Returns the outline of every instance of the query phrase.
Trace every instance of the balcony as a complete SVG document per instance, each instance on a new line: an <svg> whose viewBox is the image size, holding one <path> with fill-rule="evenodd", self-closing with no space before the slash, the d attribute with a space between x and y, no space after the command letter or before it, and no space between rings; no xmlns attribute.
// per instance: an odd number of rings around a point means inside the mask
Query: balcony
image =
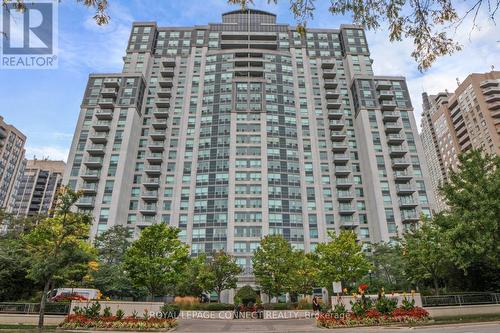
<svg viewBox="0 0 500 333"><path fill-rule="evenodd" d="M115 88L103 88L101 92L101 96L106 97L115 98L117 94L117 89Z"/></svg>
<svg viewBox="0 0 500 333"><path fill-rule="evenodd" d="M7 132L4 130L6 129L0 128L0 139L5 139L7 136Z"/></svg>
<svg viewBox="0 0 500 333"><path fill-rule="evenodd" d="M111 122L109 121L98 121L92 125L93 129L96 131L108 131L110 130Z"/></svg>
<svg viewBox="0 0 500 333"><path fill-rule="evenodd" d="M402 129L402 125L397 122L387 122L385 125L385 129L386 133L399 133Z"/></svg>
<svg viewBox="0 0 500 333"><path fill-rule="evenodd" d="M113 111L111 110L100 110L96 111L95 115L98 120L112 120L113 118Z"/></svg>
<svg viewBox="0 0 500 333"><path fill-rule="evenodd" d="M354 185L353 180L349 178L337 178L335 183L337 188L349 188Z"/></svg>
<svg viewBox="0 0 500 333"><path fill-rule="evenodd" d="M500 108L500 102L495 102L490 104L489 103L488 108L490 110L499 110Z"/></svg>
<svg viewBox="0 0 500 333"><path fill-rule="evenodd" d="M392 83L389 81L381 80L383 81L377 81L376 85L376 89L379 90L386 90L391 88L392 87Z"/></svg>
<svg viewBox="0 0 500 333"><path fill-rule="evenodd" d="M95 198L93 197L83 197L81 198L74 204L78 207L90 208L94 206L95 202Z"/></svg>
<svg viewBox="0 0 500 333"><path fill-rule="evenodd" d="M163 154L161 153L151 153L146 155L146 158L149 163L158 164L156 163L161 163L163 160Z"/></svg>
<svg viewBox="0 0 500 333"><path fill-rule="evenodd" d="M338 201L350 201L354 199L354 193L350 191L344 191L340 192L341 191L337 192L337 197Z"/></svg>
<svg viewBox="0 0 500 333"><path fill-rule="evenodd" d="M330 120L329 123L329 128L332 130L339 130L343 129L345 125L344 121L340 120Z"/></svg>
<svg viewBox="0 0 500 333"><path fill-rule="evenodd" d="M407 159L403 158L398 158L396 159L392 159L392 165L393 169L406 169L410 164L410 163Z"/></svg>
<svg viewBox="0 0 500 333"><path fill-rule="evenodd" d="M482 91L484 95L489 95L496 94L500 93L500 86L492 86L487 88Z"/></svg>
<svg viewBox="0 0 500 333"><path fill-rule="evenodd" d="M334 154L333 157L333 161L337 164L344 164L348 162L350 158L350 156L346 154Z"/></svg>
<svg viewBox="0 0 500 333"><path fill-rule="evenodd" d="M328 110L333 109L337 110L341 108L342 104L340 101L336 100L327 99L326 106Z"/></svg>
<svg viewBox="0 0 500 333"><path fill-rule="evenodd" d="M401 219L403 223L411 223L418 222L419 220L419 218L415 211L410 213L402 213L401 215Z"/></svg>
<svg viewBox="0 0 500 333"><path fill-rule="evenodd" d="M169 115L168 110L167 108L158 108L153 110L153 114L156 118L161 119L167 119Z"/></svg>
<svg viewBox="0 0 500 333"><path fill-rule="evenodd" d="M384 100L380 102L380 106L381 110L394 110L397 106L396 102L387 100Z"/></svg>
<svg viewBox="0 0 500 333"><path fill-rule="evenodd" d="M339 206L339 214L342 215L351 215L355 213L356 212L356 208L353 206L349 204L343 204Z"/></svg>
<svg viewBox="0 0 500 333"><path fill-rule="evenodd" d="M153 128L158 129L166 129L167 127L167 120L159 119L155 119L157 120L153 120L152 123Z"/></svg>
<svg viewBox="0 0 500 333"><path fill-rule="evenodd" d="M147 188L158 188L160 184L160 179L158 178L147 178L143 180L143 185Z"/></svg>
<svg viewBox="0 0 500 333"><path fill-rule="evenodd" d="M144 171L145 171L146 174L150 176L156 176L161 174L161 165L149 165L151 166L147 166Z"/></svg>
<svg viewBox="0 0 500 333"><path fill-rule="evenodd" d="M401 146L389 146L389 153L391 157L402 157L406 155L407 151L407 149Z"/></svg>
<svg viewBox="0 0 500 333"><path fill-rule="evenodd" d="M332 151L335 152L343 152L347 150L348 148L347 144L345 143L338 142L334 142L332 145Z"/></svg>
<svg viewBox="0 0 500 333"><path fill-rule="evenodd" d="M153 131L151 132L150 133L150 137L155 140L164 140L166 137L165 131Z"/></svg>
<svg viewBox="0 0 500 333"><path fill-rule="evenodd" d="M415 192L415 188L414 188L409 184L396 184L396 190L398 194L410 194Z"/></svg>
<svg viewBox="0 0 500 333"><path fill-rule="evenodd" d="M335 175L338 176L345 176L350 174L352 170L351 169L350 167L346 166L335 166Z"/></svg>
<svg viewBox="0 0 500 333"><path fill-rule="evenodd" d="M405 140L403 136L398 134L388 134L387 137L387 142L390 144L399 144L403 142Z"/></svg>
<svg viewBox="0 0 500 333"><path fill-rule="evenodd" d="M333 79L325 79L324 81L324 85L325 89L333 89L337 88L338 84L338 81Z"/></svg>
<svg viewBox="0 0 500 333"><path fill-rule="evenodd" d="M155 103L158 108L166 108L170 107L170 99L168 98L159 98L155 100Z"/></svg>
<svg viewBox="0 0 500 333"><path fill-rule="evenodd" d="M323 73L323 77L326 79L334 79L336 77L337 73L334 69L324 69Z"/></svg>
<svg viewBox="0 0 500 333"><path fill-rule="evenodd" d="M330 137L332 142L333 141L344 141L346 138L346 134L345 132L337 131L332 131Z"/></svg>
<svg viewBox="0 0 500 333"><path fill-rule="evenodd" d="M80 190L81 191L86 194L94 194L97 192L98 188L98 184L96 183L84 183Z"/></svg>
<svg viewBox="0 0 500 333"><path fill-rule="evenodd" d="M335 66L335 62L328 61L324 61L323 63L322 61L321 68L324 69L333 69Z"/></svg>
<svg viewBox="0 0 500 333"><path fill-rule="evenodd" d="M98 101L98 105L103 109L110 109L114 108L115 100L114 98L100 98Z"/></svg>
<svg viewBox="0 0 500 333"><path fill-rule="evenodd" d="M403 208L408 208L413 207L411 208L418 206L418 204L413 198L407 199L402 199L402 197L399 201L399 206Z"/></svg>
<svg viewBox="0 0 500 333"><path fill-rule="evenodd" d="M84 161L84 165L85 165L90 168L95 168L102 167L103 162L103 158L95 157L90 157Z"/></svg>
<svg viewBox="0 0 500 333"><path fill-rule="evenodd" d="M145 201L157 201L158 199L158 191L143 191L141 195L141 198Z"/></svg>
<svg viewBox="0 0 500 333"><path fill-rule="evenodd" d="M105 155L106 145L102 144L93 144L89 146L88 146L86 150L91 155Z"/></svg>
<svg viewBox="0 0 500 333"><path fill-rule="evenodd" d="M95 181L99 180L100 176L100 170L87 170L81 174L81 178L87 181Z"/></svg>
<svg viewBox="0 0 500 333"><path fill-rule="evenodd" d="M89 135L90 142L91 141L97 144L106 143L108 139L108 134L105 132L95 132Z"/></svg>
<svg viewBox="0 0 500 333"><path fill-rule="evenodd" d="M160 79L159 77L158 84L163 88L169 88L173 87L173 82L171 78L167 78L161 77Z"/></svg>
<svg viewBox="0 0 500 333"><path fill-rule="evenodd" d="M338 91L326 91L325 95L326 99L338 99L340 96L340 92Z"/></svg>
<svg viewBox="0 0 500 333"><path fill-rule="evenodd" d="M328 118L331 119L339 120L340 119L343 117L343 111L339 110L333 110L333 109L328 111Z"/></svg>
<svg viewBox="0 0 500 333"><path fill-rule="evenodd" d="M160 73L162 77L166 78L170 78L174 77L174 72L175 74L174 68L168 67L160 69Z"/></svg>
<svg viewBox="0 0 500 333"><path fill-rule="evenodd" d="M397 121L400 117L400 113L396 111L386 111L382 113L383 121L386 122L392 122Z"/></svg>
<svg viewBox="0 0 500 333"><path fill-rule="evenodd" d="M163 141L149 141L147 145L151 152L163 152L165 148L165 142Z"/></svg>
<svg viewBox="0 0 500 333"><path fill-rule="evenodd" d="M392 91L388 90L381 90L379 93L379 101L388 100L390 100L394 98L394 93Z"/></svg>
<svg viewBox="0 0 500 333"><path fill-rule="evenodd" d="M141 205L139 211L144 215L155 215L157 211L157 206L153 204L143 204L145 205Z"/></svg>
<svg viewBox="0 0 500 333"><path fill-rule="evenodd" d="M176 63L174 58L163 58L162 57L161 62L164 67L175 67Z"/></svg>
<svg viewBox="0 0 500 333"><path fill-rule="evenodd" d="M106 78L103 83L104 87L118 88L120 85L120 78Z"/></svg>
<svg viewBox="0 0 500 333"><path fill-rule="evenodd" d="M397 171L395 172L394 173L394 179L397 181L408 181L412 179L413 178L412 174L406 171Z"/></svg>
<svg viewBox="0 0 500 333"><path fill-rule="evenodd" d="M158 97L163 98L171 98L172 96L172 89L165 89L161 88L157 90L157 93Z"/></svg>

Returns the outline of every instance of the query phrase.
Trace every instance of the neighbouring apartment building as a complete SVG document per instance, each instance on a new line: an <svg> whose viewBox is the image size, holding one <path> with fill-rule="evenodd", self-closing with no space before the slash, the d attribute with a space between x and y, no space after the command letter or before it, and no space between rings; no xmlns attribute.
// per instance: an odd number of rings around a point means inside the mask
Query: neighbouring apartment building
<svg viewBox="0 0 500 333"><path fill-rule="evenodd" d="M421 139L423 143L425 156L430 173L434 193L438 194L438 188L446 179L449 170L457 167L459 154L470 149L479 149L491 154L500 154L500 71L493 71L485 74L470 74L458 87L454 93L442 92L435 95L429 95L423 92L423 106ZM436 194L436 210L444 210L446 206L441 197Z"/></svg>
<svg viewBox="0 0 500 333"><path fill-rule="evenodd" d="M24 146L26 141L26 136L13 126L6 123L1 115L0 118L0 208L9 210L13 204L13 200L19 184L20 176L22 173L26 162L25 159L25 150Z"/></svg>
<svg viewBox="0 0 500 333"><path fill-rule="evenodd" d="M28 160L20 181L12 208L12 212L16 215L22 215L49 214L54 204L57 191L62 183L62 179L66 163L63 161L39 160L35 159L33 160Z"/></svg>
<svg viewBox="0 0 500 333"><path fill-rule="evenodd" d="M134 22L128 43L123 71L115 74L91 74L85 92L63 182L86 193L77 205L80 210L92 213L95 220L91 236L117 224L127 226L136 237L143 227L162 222L181 228L181 238L190 245L193 254L223 249L235 255L237 261L245 270L244 275L251 277L251 256L263 235L280 233L296 248L312 251L318 243L327 240L327 231L354 230L368 252L372 243L386 241L418 223L420 214L431 215L433 196L406 82L403 77L374 76L369 50L363 28L345 24L337 29L309 29L303 36L290 25L276 23L276 15L266 12L250 9L224 13L221 23L190 27L160 27L150 22Z"/></svg>

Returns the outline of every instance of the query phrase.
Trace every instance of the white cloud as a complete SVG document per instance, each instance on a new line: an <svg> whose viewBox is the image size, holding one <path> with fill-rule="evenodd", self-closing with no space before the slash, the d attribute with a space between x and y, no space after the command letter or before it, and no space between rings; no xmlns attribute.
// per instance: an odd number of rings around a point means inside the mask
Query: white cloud
<svg viewBox="0 0 500 333"><path fill-rule="evenodd" d="M52 160L61 160L66 161L69 153L69 150L70 149L56 146L26 146L26 159L32 159L35 157L38 159L48 158Z"/></svg>

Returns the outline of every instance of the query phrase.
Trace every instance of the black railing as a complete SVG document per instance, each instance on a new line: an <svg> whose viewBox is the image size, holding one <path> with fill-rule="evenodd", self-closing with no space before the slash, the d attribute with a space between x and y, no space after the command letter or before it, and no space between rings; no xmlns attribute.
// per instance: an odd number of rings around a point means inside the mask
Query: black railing
<svg viewBox="0 0 500 333"><path fill-rule="evenodd" d="M0 313L15 314L39 314L40 305L39 303L0 303ZM70 303L46 303L45 314L52 315L65 315L69 313L70 307Z"/></svg>
<svg viewBox="0 0 500 333"><path fill-rule="evenodd" d="M500 304L500 293L465 293L463 294L446 295L434 296L422 296L422 305L425 307L450 306L476 305L487 304Z"/></svg>

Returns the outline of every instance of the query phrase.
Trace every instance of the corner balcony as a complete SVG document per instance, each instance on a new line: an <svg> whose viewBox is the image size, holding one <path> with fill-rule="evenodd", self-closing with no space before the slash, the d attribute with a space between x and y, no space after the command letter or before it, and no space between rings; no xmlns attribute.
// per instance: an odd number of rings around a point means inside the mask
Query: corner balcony
<svg viewBox="0 0 500 333"><path fill-rule="evenodd" d="M86 148L86 151L91 155L103 155L105 154L106 146L107 145L101 144L92 144Z"/></svg>
<svg viewBox="0 0 500 333"><path fill-rule="evenodd" d="M392 159L392 165L393 169L405 169L409 167L410 163L407 159L403 158L398 158L396 159Z"/></svg>
<svg viewBox="0 0 500 333"><path fill-rule="evenodd" d="M386 90L391 88L392 87L392 83L390 81L382 80L381 81L377 81L376 85L376 89L379 90Z"/></svg>
<svg viewBox="0 0 500 333"><path fill-rule="evenodd" d="M152 124L153 128L158 129L166 129L167 127L167 120L161 119L156 119L152 121Z"/></svg>
<svg viewBox="0 0 500 333"><path fill-rule="evenodd" d="M325 89L333 89L337 88L338 84L338 81L333 79L325 79L324 81L324 85Z"/></svg>
<svg viewBox="0 0 500 333"><path fill-rule="evenodd" d="M384 100L380 102L380 106L381 110L394 110L397 106L396 102L387 100Z"/></svg>
<svg viewBox="0 0 500 333"><path fill-rule="evenodd" d="M408 184L396 184L396 190L398 194L411 194L415 192L416 191L415 188Z"/></svg>
<svg viewBox="0 0 500 333"><path fill-rule="evenodd" d="M114 98L101 98L98 100L98 104L100 108L105 109L112 109L114 108L115 100Z"/></svg>
<svg viewBox="0 0 500 333"><path fill-rule="evenodd" d="M345 124L345 122L341 120L330 120L329 123L329 128L332 130L340 130L344 128Z"/></svg>
<svg viewBox="0 0 500 333"><path fill-rule="evenodd" d="M403 143L405 139L402 135L396 134L389 134L386 136L388 144L399 144Z"/></svg>
<svg viewBox="0 0 500 333"><path fill-rule="evenodd" d="M99 120L112 120L113 118L113 111L109 109L105 109L103 110L97 110L95 114L96 118Z"/></svg>
<svg viewBox="0 0 500 333"><path fill-rule="evenodd" d="M101 91L101 96L105 97L114 98L117 96L117 89L115 88L103 88Z"/></svg>

